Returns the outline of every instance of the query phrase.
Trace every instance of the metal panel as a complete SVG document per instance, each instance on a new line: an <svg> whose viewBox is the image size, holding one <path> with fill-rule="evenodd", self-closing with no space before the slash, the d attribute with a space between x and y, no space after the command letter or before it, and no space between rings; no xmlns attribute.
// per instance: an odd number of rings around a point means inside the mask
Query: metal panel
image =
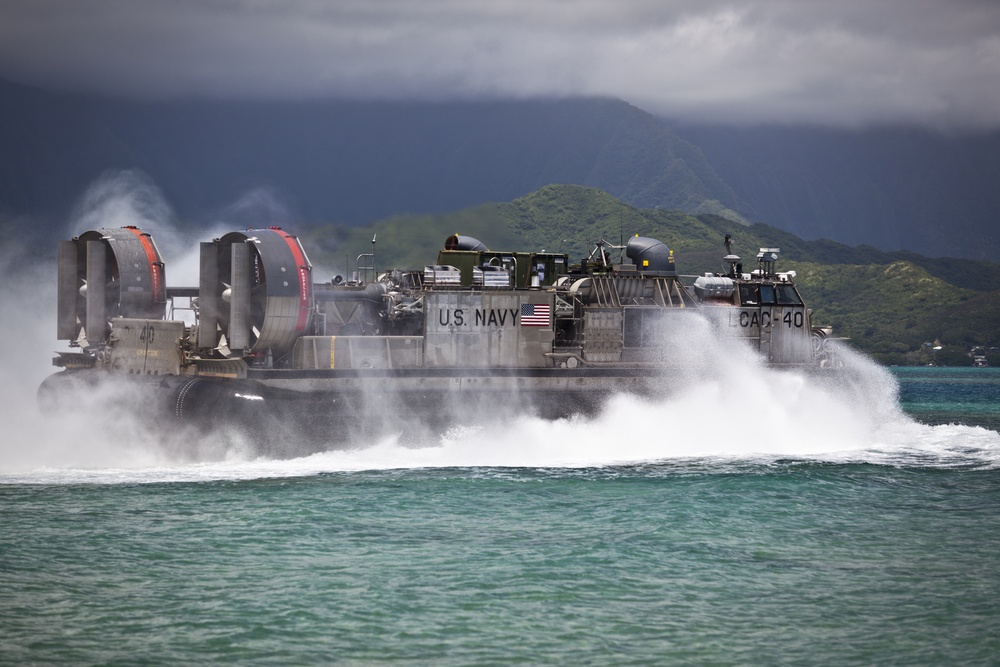
<svg viewBox="0 0 1000 667"><path fill-rule="evenodd" d="M231 245L231 273L230 318L227 338L229 348L233 353L250 348L250 285L249 248L245 242L236 242Z"/></svg>
<svg viewBox="0 0 1000 667"><path fill-rule="evenodd" d="M88 343L92 347L102 343L105 337L107 323L106 300L106 247L104 241L86 241L86 273L87 279L86 302L86 320L85 325Z"/></svg>
<svg viewBox="0 0 1000 667"><path fill-rule="evenodd" d="M198 347L204 349L211 349L217 347L219 340L218 332L220 299L217 250L215 242L202 242L200 247L199 304L198 331Z"/></svg>
<svg viewBox="0 0 1000 667"><path fill-rule="evenodd" d="M77 308L80 295L79 270L76 244L70 240L63 240L58 243L58 261L57 324L57 338L61 340L75 340L79 333L79 328Z"/></svg>
<svg viewBox="0 0 1000 667"><path fill-rule="evenodd" d="M294 343L298 335L296 331L296 325L299 318L300 304L300 297L296 296L268 296L265 303L265 316L262 323L261 328L255 348L271 347L277 350L288 350Z"/></svg>
<svg viewBox="0 0 1000 667"><path fill-rule="evenodd" d="M623 311L619 309L606 309L588 308L584 311L583 346L583 353L586 360L592 362L620 362L623 345Z"/></svg>
<svg viewBox="0 0 1000 667"><path fill-rule="evenodd" d="M427 366L448 367L541 367L552 364L544 355L550 352L554 335L551 327L521 327L520 312L522 303L536 302L549 305L552 310L551 295L541 292L528 295L499 290L495 292L459 292L431 291L426 294L424 302L426 336L424 362Z"/></svg>
<svg viewBox="0 0 1000 667"><path fill-rule="evenodd" d="M181 369L182 355L179 343L184 334L185 324L181 321L146 319L116 318L112 321L113 326L108 357L109 370L121 373L141 375L179 374Z"/></svg>
<svg viewBox="0 0 1000 667"><path fill-rule="evenodd" d="M423 354L423 337L417 336L305 336L297 339L293 352L293 367L297 369L384 369L417 368L422 366Z"/></svg>
<svg viewBox="0 0 1000 667"><path fill-rule="evenodd" d="M771 362L778 364L804 364L813 362L813 351L810 320L809 315L804 306L780 306L772 308L771 337Z"/></svg>
<svg viewBox="0 0 1000 667"><path fill-rule="evenodd" d="M712 319L728 325L727 335L746 339L773 364L802 364L813 363L813 354L810 317L805 306L766 306L759 307L706 307L701 310Z"/></svg>

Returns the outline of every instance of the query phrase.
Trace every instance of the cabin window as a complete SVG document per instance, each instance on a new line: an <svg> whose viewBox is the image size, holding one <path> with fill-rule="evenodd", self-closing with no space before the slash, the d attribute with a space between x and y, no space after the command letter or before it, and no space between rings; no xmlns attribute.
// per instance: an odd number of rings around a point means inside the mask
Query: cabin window
<svg viewBox="0 0 1000 667"><path fill-rule="evenodd" d="M777 297L777 303L780 305L803 305L800 297L793 286L789 284L776 285Z"/></svg>
<svg viewBox="0 0 1000 667"><path fill-rule="evenodd" d="M754 306L759 305L760 301L756 285L741 284L739 287L740 293L740 304L746 306Z"/></svg>
<svg viewBox="0 0 1000 667"><path fill-rule="evenodd" d="M759 291L761 304L774 304L776 300L775 295L775 289L773 285L767 284L761 284Z"/></svg>

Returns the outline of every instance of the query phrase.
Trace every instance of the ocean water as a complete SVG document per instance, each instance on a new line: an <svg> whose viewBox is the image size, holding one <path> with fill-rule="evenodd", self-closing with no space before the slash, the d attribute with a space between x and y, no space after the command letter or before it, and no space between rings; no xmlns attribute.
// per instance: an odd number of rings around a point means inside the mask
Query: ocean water
<svg viewBox="0 0 1000 667"><path fill-rule="evenodd" d="M1000 369L882 369L852 354L848 369L834 379L768 370L751 357L707 355L652 402L617 396L599 417L551 422L524 417L493 429L468 424L415 442L404 431L374 442L345 442L331 434L330 451L289 459L260 458L233 441L177 441L90 406L71 421L39 417L24 403L9 402L0 462L0 663L14 665L196 664L673 665L1000 665Z"/></svg>
<svg viewBox="0 0 1000 667"><path fill-rule="evenodd" d="M1000 368L941 368L898 367L891 369L900 382L900 400L903 408L924 423L933 424L966 423L1000 431Z"/></svg>

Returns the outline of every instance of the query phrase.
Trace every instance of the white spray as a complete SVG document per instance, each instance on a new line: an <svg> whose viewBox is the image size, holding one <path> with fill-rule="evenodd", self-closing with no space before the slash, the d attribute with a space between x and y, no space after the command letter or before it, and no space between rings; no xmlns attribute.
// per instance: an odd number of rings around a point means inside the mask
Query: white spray
<svg viewBox="0 0 1000 667"><path fill-rule="evenodd" d="M526 416L507 421L502 429L461 422L444 433L402 433L374 442L331 440L330 451L290 460L257 459L235 439L224 434L209 438L182 431L163 433L147 428L145 415L124 412L116 385L85 396L59 415L42 417L35 403L35 388L54 369L47 365L55 349L65 349L55 338L55 268L22 263L23 249L9 244L0 250L0 312L18 327L16 353L0 355L0 387L4 436L0 451L0 481L220 479L313 474L326 471L453 466L583 467L644 463L681 459L767 461L785 458L838 461L866 461L891 464L1000 465L1000 433L963 426L927 426L913 422L899 408L896 382L890 373L857 353L843 350L844 370L828 375L770 369L741 342L716 336L707 320L695 315L680 319L663 333L676 370L663 380L656 397L612 396L599 416L548 421ZM143 179L127 174L118 178L105 177L84 196L73 228L78 231L112 225L172 228L172 213ZM197 282L197 260L193 267L180 278ZM169 264L168 278L177 285L175 264ZM226 219L213 225L228 230L234 221Z"/></svg>

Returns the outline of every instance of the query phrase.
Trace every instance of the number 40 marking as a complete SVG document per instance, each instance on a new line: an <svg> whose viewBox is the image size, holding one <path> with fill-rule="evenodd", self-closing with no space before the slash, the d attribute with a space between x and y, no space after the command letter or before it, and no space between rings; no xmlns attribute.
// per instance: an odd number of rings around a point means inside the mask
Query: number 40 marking
<svg viewBox="0 0 1000 667"><path fill-rule="evenodd" d="M804 321L803 313L800 311L786 312L782 319L783 323L788 327L802 328Z"/></svg>

